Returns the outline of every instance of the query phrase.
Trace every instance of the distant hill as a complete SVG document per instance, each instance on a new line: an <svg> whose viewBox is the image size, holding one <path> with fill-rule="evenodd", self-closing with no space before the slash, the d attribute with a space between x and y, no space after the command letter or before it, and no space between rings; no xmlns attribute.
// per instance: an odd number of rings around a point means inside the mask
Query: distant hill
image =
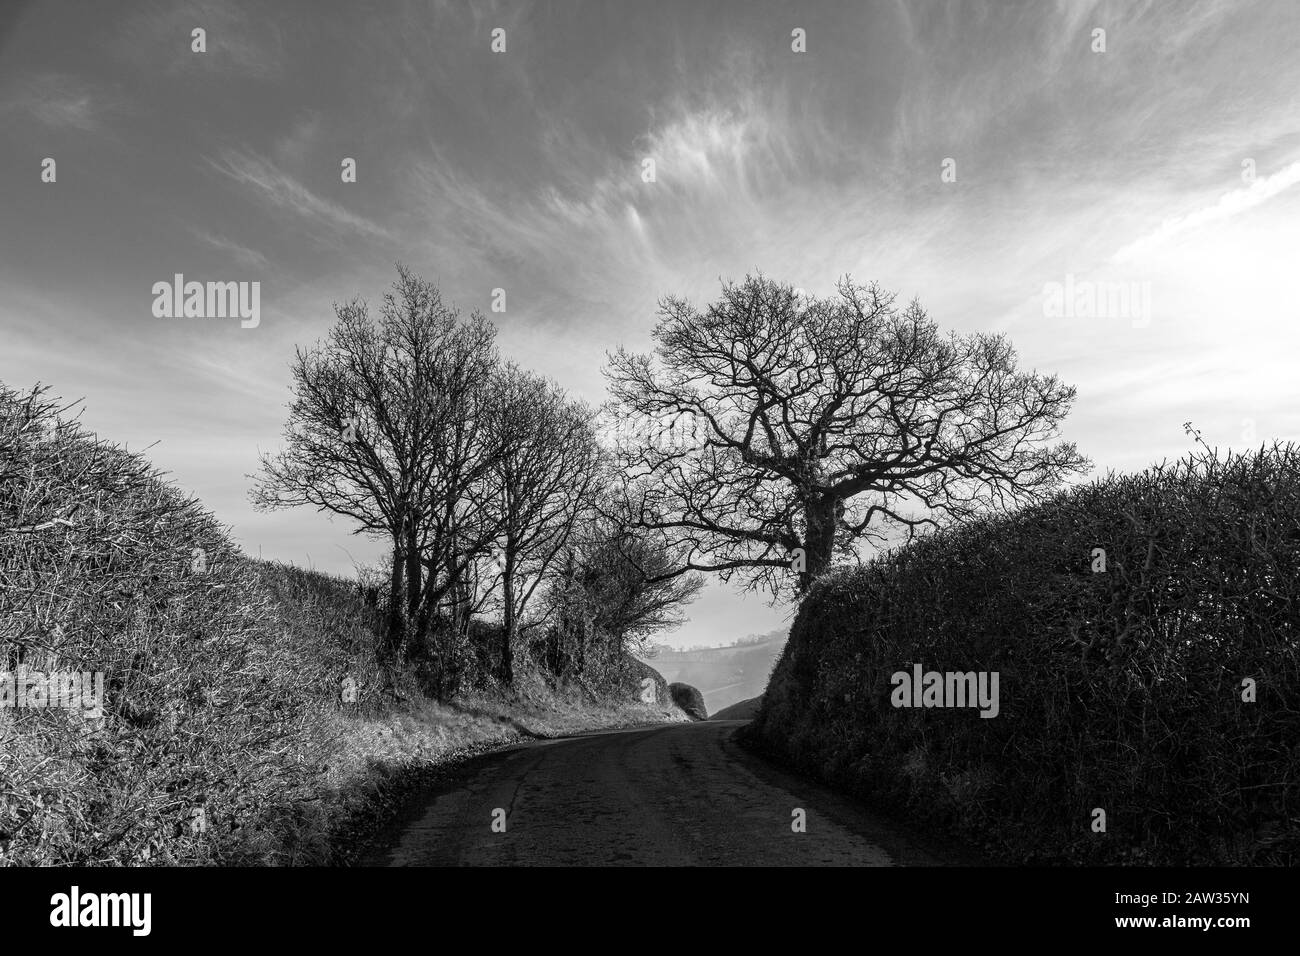
<svg viewBox="0 0 1300 956"><path fill-rule="evenodd" d="M658 645L645 658L669 683L678 682L689 684L700 690L710 713L715 713L735 703L759 696L765 691L772 668L787 639L787 631L780 630L743 639L734 645L680 650Z"/></svg>
<svg viewBox="0 0 1300 956"><path fill-rule="evenodd" d="M715 720L749 720L754 718L762 701L762 695L738 702L714 713L711 718Z"/></svg>

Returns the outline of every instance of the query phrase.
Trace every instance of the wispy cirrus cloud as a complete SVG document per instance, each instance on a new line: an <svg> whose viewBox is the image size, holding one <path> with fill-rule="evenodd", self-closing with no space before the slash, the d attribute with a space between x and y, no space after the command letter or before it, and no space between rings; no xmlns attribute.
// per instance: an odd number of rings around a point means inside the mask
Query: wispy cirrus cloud
<svg viewBox="0 0 1300 956"><path fill-rule="evenodd" d="M169 74L197 69L210 72L229 73L260 79L272 79L283 72L286 49L282 31L274 16L268 16L266 8L251 7L252 13L245 13L239 4L225 0L191 0L169 5L164 9L152 8L141 10L122 24L113 45L118 56L153 71L160 63ZM195 53L192 49L192 32L196 27L205 30L205 53Z"/></svg>
<svg viewBox="0 0 1300 956"><path fill-rule="evenodd" d="M17 90L3 102L4 109L26 112L47 126L56 128L65 127L88 132L100 128L104 114L117 108L101 94L92 92L92 87L70 74L48 72L35 75L20 84Z"/></svg>
<svg viewBox="0 0 1300 956"><path fill-rule="evenodd" d="M492 183L457 165L434 142L412 166L406 187L429 227L420 240L443 268L459 257L494 272L507 269L551 289L557 299L580 300L626 299L629 287L635 287L650 310L657 296L674 287L674 265L700 263L700 244L743 245L773 230L764 202L777 201L789 189L797 159L783 122L758 105L737 100L725 105L711 101L691 107L682 102L663 108L661 117L616 154L595 146L575 128L567 138L545 137L539 158L539 183ZM654 180L646 182L644 161L654 160Z"/></svg>
<svg viewBox="0 0 1300 956"><path fill-rule="evenodd" d="M266 256L256 250L222 236L191 225L190 230L194 236L207 245L229 255L242 264L266 273L273 268Z"/></svg>
<svg viewBox="0 0 1300 956"><path fill-rule="evenodd" d="M1300 182L1300 161L1296 161L1270 176L1257 179L1248 186L1225 193L1214 204L1200 208L1190 213L1165 220L1157 229L1122 247L1113 257L1115 262L1126 262L1138 258L1183 235L1224 221L1260 205Z"/></svg>
<svg viewBox="0 0 1300 956"><path fill-rule="evenodd" d="M268 199L279 208L289 211L302 218L327 227L334 233L357 233L370 238L393 239L392 233L382 226L314 193L298 180L284 172L273 163L252 153L227 149L217 160L208 159L209 166L239 184L250 187L262 197Z"/></svg>

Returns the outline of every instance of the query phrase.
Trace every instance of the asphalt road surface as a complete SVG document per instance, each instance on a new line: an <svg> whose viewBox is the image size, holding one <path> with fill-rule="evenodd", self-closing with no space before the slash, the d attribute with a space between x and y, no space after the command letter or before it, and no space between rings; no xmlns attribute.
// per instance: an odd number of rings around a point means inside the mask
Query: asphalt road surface
<svg viewBox="0 0 1300 956"><path fill-rule="evenodd" d="M870 814L856 803L776 767L738 746L733 736L744 721L706 721L531 742L469 761L413 802L398 824L379 840L365 863L372 865L413 866L470 865L497 866L533 865L870 866L960 864L955 856ZM804 810L805 832L795 832L796 809Z"/></svg>

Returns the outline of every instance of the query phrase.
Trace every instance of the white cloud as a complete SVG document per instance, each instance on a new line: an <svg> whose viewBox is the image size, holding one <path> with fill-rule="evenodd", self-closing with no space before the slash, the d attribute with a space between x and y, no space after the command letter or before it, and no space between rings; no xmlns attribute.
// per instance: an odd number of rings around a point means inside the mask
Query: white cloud
<svg viewBox="0 0 1300 956"><path fill-rule="evenodd" d="M1272 176L1257 179L1247 187L1226 193L1214 204L1185 215L1165 220L1156 230L1122 247L1113 257L1114 262L1132 261L1179 236L1228 219L1259 205L1300 181L1300 161L1296 161Z"/></svg>
<svg viewBox="0 0 1300 956"><path fill-rule="evenodd" d="M68 127L89 132L99 127L100 114L105 110L105 104L90 93L90 88L72 76L56 73L45 73L31 77L19 90L4 103L5 108L26 111L46 125L53 127Z"/></svg>
<svg viewBox="0 0 1300 956"><path fill-rule="evenodd" d="M219 161L208 160L210 166L242 185L250 185L276 204L305 218L314 220L339 231L356 232L376 238L393 238L388 230L365 218L352 213L336 203L318 196L297 180L283 172L273 164L252 154L226 150Z"/></svg>
<svg viewBox="0 0 1300 956"><path fill-rule="evenodd" d="M272 267L268 259L261 252L205 230L191 227L192 234L209 246L229 254L242 264L265 272L270 271Z"/></svg>
<svg viewBox="0 0 1300 956"><path fill-rule="evenodd" d="M281 75L285 61L285 46L279 24L262 10L256 17L249 17L235 5L221 0L190 0L167 5L161 9L149 8L125 19L113 45L118 56L154 73L161 63L168 73L204 71L267 79ZM192 30L197 27L206 30L206 53L192 52Z"/></svg>

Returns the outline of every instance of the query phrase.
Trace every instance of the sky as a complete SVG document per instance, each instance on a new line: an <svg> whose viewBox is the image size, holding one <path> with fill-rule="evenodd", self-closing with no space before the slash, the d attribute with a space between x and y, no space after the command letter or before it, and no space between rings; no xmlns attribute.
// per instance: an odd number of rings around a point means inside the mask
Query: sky
<svg viewBox="0 0 1300 956"><path fill-rule="evenodd" d="M1300 228L1300 5L1292 2L613 2L5 2L0 8L0 382L85 400L82 422L105 438L142 450L181 487L199 496L250 553L340 573L376 559L379 547L313 511L255 513L246 498L260 453L280 446L293 348L321 339L333 321L333 305L359 296L377 306L401 262L440 285L445 297L494 319L503 353L598 404L606 351L649 348L661 297L711 301L722 282L757 271L820 295L845 274L920 301L943 330L1005 332L1025 367L1058 374L1079 391L1064 433L1104 472L1134 470L1190 451L1186 420L1222 449L1300 437L1300 306L1294 291ZM719 644L782 626L789 611L714 583L667 644ZM259 281L261 320L155 317L153 286L179 273L195 281ZM492 313L493 289L505 289L505 312ZM356 160L356 182L343 182L343 159ZM193 51L193 29L205 30L205 52Z"/></svg>

